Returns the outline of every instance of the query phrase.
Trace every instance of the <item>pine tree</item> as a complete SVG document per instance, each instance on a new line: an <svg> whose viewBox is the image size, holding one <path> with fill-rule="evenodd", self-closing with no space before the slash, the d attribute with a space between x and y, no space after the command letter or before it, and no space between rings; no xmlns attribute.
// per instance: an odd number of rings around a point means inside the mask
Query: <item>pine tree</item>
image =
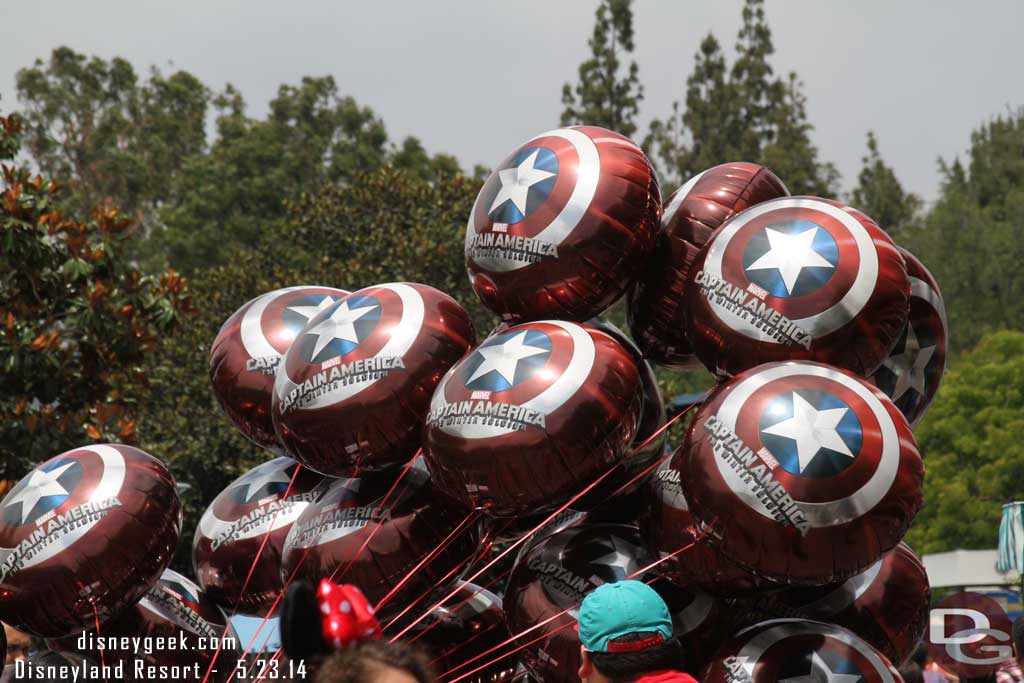
<svg viewBox="0 0 1024 683"><path fill-rule="evenodd" d="M630 137L636 130L635 118L644 93L639 80L637 63L631 60L627 67L622 62L634 51L632 0L604 0L597 9L594 30L589 42L593 55L579 66L579 81L574 88L568 82L563 86L562 101L565 108L561 117L562 125L588 124L602 126Z"/></svg>
<svg viewBox="0 0 1024 683"><path fill-rule="evenodd" d="M731 161L753 161L769 166L782 178L792 192L830 196L835 196L838 174L834 165L819 161L817 148L809 138L813 128L807 119L802 85L794 73L785 78L776 77L769 60L774 50L762 0L746 0L736 44L737 57L730 69L714 35L705 37L695 58L694 68L687 80L685 111L675 102L672 116L665 120L654 120L644 142L645 148L654 159L664 179L678 183L708 167Z"/></svg>
<svg viewBox="0 0 1024 683"><path fill-rule="evenodd" d="M858 184L850 195L850 203L870 216L892 235L898 235L902 228L913 219L922 206L921 198L912 193L905 191L891 167L885 164L879 152L877 140L873 132L869 131L867 135L868 154L862 159L863 166L858 176Z"/></svg>

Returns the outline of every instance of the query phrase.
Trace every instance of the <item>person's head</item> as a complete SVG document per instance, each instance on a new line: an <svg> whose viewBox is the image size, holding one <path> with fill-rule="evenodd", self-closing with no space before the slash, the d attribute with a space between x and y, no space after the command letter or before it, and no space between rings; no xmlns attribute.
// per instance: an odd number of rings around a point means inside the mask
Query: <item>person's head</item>
<svg viewBox="0 0 1024 683"><path fill-rule="evenodd" d="M401 643L393 643L381 640L367 642L354 647L336 652L324 658L315 669L314 683L434 683L434 676L429 661L419 650Z"/></svg>
<svg viewBox="0 0 1024 683"><path fill-rule="evenodd" d="M4 624L7 646L7 652L5 664L11 664L18 660L28 659L31 642L30 636L8 625Z"/></svg>
<svg viewBox="0 0 1024 683"><path fill-rule="evenodd" d="M1012 625L1012 638L1015 656L1018 663L1024 664L1024 615L1019 615L1014 621Z"/></svg>
<svg viewBox="0 0 1024 683"><path fill-rule="evenodd" d="M627 682L652 671L677 670L682 666L683 653L680 643L672 638L672 622L666 604L654 590L642 582L629 580L602 585L586 596L579 610L578 627L581 644L581 666L578 676L585 683Z"/></svg>

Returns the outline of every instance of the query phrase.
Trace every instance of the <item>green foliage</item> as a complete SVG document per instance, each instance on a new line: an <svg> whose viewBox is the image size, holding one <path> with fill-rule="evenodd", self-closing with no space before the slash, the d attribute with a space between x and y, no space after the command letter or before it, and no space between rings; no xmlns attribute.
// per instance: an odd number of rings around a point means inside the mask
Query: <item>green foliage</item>
<svg viewBox="0 0 1024 683"><path fill-rule="evenodd" d="M775 51L761 0L746 0L742 14L742 24L736 44L737 57L730 70L718 40L711 33L703 40L695 57L694 69L687 80L685 109L676 102L668 119L653 121L643 146L655 161L666 182L677 184L709 167L731 161L751 161L769 166L782 178L792 193L835 196L839 173L832 164L819 162L817 149L809 139L813 126L808 122L802 86L794 73L777 79L768 60Z"/></svg>
<svg viewBox="0 0 1024 683"><path fill-rule="evenodd" d="M187 160L205 146L205 122L210 93L202 83L188 72L178 71L166 77L153 67L148 80L141 83L132 65L119 57L107 62L97 57L88 58L67 47L58 47L46 63L40 60L17 73L16 81L25 127L25 147L45 175L68 179L72 200L78 211L87 212L104 198L115 197L124 212L136 218L149 217L160 204L174 200L178 181Z"/></svg>
<svg viewBox="0 0 1024 683"><path fill-rule="evenodd" d="M74 203L65 202L59 184L39 176L31 177L26 168L4 166L0 209L0 327L0 479L18 478L31 466L58 453L90 441L134 442L139 400L149 391L141 365L161 340L174 330L190 307L186 283L172 271L158 278L142 276L127 263L122 252L130 238L132 223L107 204L96 207L90 220L75 218ZM0 149L8 160L18 152L19 118L0 118Z"/></svg>
<svg viewBox="0 0 1024 683"><path fill-rule="evenodd" d="M568 82L563 86L562 101L564 108L561 118L561 125L585 124L601 126L630 137L636 130L635 120L640 102L643 98L643 88L639 81L637 64L634 60L624 67L623 60L634 51L632 0L603 0L596 11L596 19L593 34L588 42L593 55L579 66L579 81L574 88Z"/></svg>
<svg viewBox="0 0 1024 683"><path fill-rule="evenodd" d="M972 347L986 330L1024 329L1024 276L1019 269L1024 257L1021 227L1024 223L1024 113L1023 109L1008 115L994 118L973 133L967 170L956 160L952 165L942 164L944 179L941 196L924 220L903 230L900 236L903 243L922 260L936 278L944 296L954 348L963 349Z"/></svg>
<svg viewBox="0 0 1024 683"><path fill-rule="evenodd" d="M898 236L915 217L922 207L922 200L914 194L904 190L891 167L885 164L878 149L878 144L873 132L869 131L867 135L868 154L863 159L863 167L858 176L858 184L851 193L850 203L871 217L893 236Z"/></svg>
<svg viewBox="0 0 1024 683"><path fill-rule="evenodd" d="M1019 437L1024 429L1024 333L1005 331L985 335L975 349L964 355L946 375L940 391L927 416L915 434L926 465L925 504L907 538L917 553L939 552L958 548L991 548L996 546L1002 503L1020 499L1024 470L1024 446Z"/></svg>

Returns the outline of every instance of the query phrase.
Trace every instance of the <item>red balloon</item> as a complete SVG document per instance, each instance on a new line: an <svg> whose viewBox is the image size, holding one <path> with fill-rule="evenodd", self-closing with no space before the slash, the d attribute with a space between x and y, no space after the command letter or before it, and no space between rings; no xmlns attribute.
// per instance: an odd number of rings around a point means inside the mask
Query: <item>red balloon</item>
<svg viewBox="0 0 1024 683"><path fill-rule="evenodd" d="M215 395L226 415L244 435L259 446L279 455L285 454L277 439L271 416L271 399L275 373L281 357L304 326L314 315L348 293L342 290L315 286L301 286L278 289L262 295L244 304L223 324L211 347L209 363L211 384Z"/></svg>
<svg viewBox="0 0 1024 683"><path fill-rule="evenodd" d="M872 683L902 683L902 678L887 658L852 632L831 624L797 619L778 619L764 622L742 631L720 648L700 679L704 683L735 683L742 680L751 683L769 683L813 681Z"/></svg>
<svg viewBox="0 0 1024 683"><path fill-rule="evenodd" d="M284 579L293 576L314 583L323 578L357 585L372 604L377 604L401 582L406 581L380 610L382 625L386 625L388 615L400 611L436 585L458 579L458 570L478 551L480 538L477 527L470 523L455 533L469 513L434 487L420 460L406 474L385 504L384 497L395 483L394 476L374 475L350 479L325 480L316 492L317 500L299 517L284 544L280 572ZM417 613L432 603L424 598Z"/></svg>
<svg viewBox="0 0 1024 683"><path fill-rule="evenodd" d="M520 634L530 628L538 626L521 637L519 645L546 636L520 651L521 660L545 683L578 682L580 642L574 627L578 609L584 597L603 583L624 580L651 563L642 546L637 528L631 526L606 524L572 526L547 537L534 545L518 559L509 578L504 603L512 634ZM569 612L551 620L565 610Z"/></svg>
<svg viewBox="0 0 1024 683"><path fill-rule="evenodd" d="M948 333L944 304L936 280L920 261L905 249L898 248L905 260L911 285L910 310L907 325L889 356L870 378L871 382L883 390L904 414L913 428L918 425L937 393L945 367Z"/></svg>
<svg viewBox="0 0 1024 683"><path fill-rule="evenodd" d="M471 507L482 507L495 516L505 517L549 510L566 501L625 457L638 427L642 401L640 372L632 355L609 335L587 325L551 320L518 325L488 340L452 368L437 387L427 419L424 440L427 464L439 487Z"/></svg>
<svg viewBox="0 0 1024 683"><path fill-rule="evenodd" d="M660 571L675 581L688 586L696 586L709 593L724 597L735 597L781 588L780 584L750 572L721 553L711 541L710 536L695 529L687 501L683 492L679 472L671 467L670 461L666 460L655 470L655 476L647 483L645 501L638 521L646 546L653 556L665 558L670 555L659 567Z"/></svg>
<svg viewBox="0 0 1024 683"><path fill-rule="evenodd" d="M792 362L766 364L722 384L699 410L683 444L672 459L672 468L678 471L692 513L724 554L757 574L786 583L821 584L842 580L866 568L899 542L922 504L923 467L909 425L889 399L876 388L851 374L817 363Z"/></svg>
<svg viewBox="0 0 1024 683"><path fill-rule="evenodd" d="M725 377L770 361L813 360L841 367L863 377L871 374L888 355L907 322L910 288L904 261L891 239L873 222L833 201L810 197L773 199L744 211L725 223L702 249L688 273L686 297L688 332L696 354L709 370Z"/></svg>
<svg viewBox="0 0 1024 683"><path fill-rule="evenodd" d="M83 636L75 636L46 643L50 648L65 654L79 655L122 668L124 680L142 682L165 677L201 680L214 657L218 640L223 638L211 680L224 682L233 673L239 656L237 635L231 627L224 631L228 621L212 600L208 598L194 582L168 568L139 602L124 610L102 627L98 635L103 639L136 637L158 639L168 642L184 643L185 647L141 649L137 653L132 650L106 648L102 655L98 647L97 634L94 629ZM154 667L175 667L162 674Z"/></svg>
<svg viewBox="0 0 1024 683"><path fill-rule="evenodd" d="M423 420L428 410L430 398L442 375L476 342L470 316L453 298L429 286L409 283L390 283L365 288L349 295L311 319L286 354L276 378L272 410L279 439L289 454L312 469L330 476L348 476L359 471L378 470L407 461L419 448Z"/></svg>
<svg viewBox="0 0 1024 683"><path fill-rule="evenodd" d="M305 467L295 474L300 465L288 457L280 457L257 466L233 482L217 496L201 517L193 540L193 565L199 583L210 597L222 606L235 609L239 613L262 617L283 588L279 568L284 540L292 525L315 497L314 489L324 478ZM252 568L252 575L245 584Z"/></svg>
<svg viewBox="0 0 1024 683"><path fill-rule="evenodd" d="M687 273L697 254L718 227L741 211L767 200L788 196L789 192L779 178L767 168L753 163L733 162L709 168L693 177L671 195L666 204L656 245L651 259L630 295L628 312L631 332L647 358L663 366L678 369L688 369L698 364L686 335L684 299Z"/></svg>
<svg viewBox="0 0 1024 683"><path fill-rule="evenodd" d="M930 589L926 569L909 547L901 543L863 572L841 583L820 587L795 587L753 600L741 619L750 624L778 617L794 617L819 620L835 624L851 630L883 653L900 666L910 657L923 637L928 625L930 598Z"/></svg>
<svg viewBox="0 0 1024 683"><path fill-rule="evenodd" d="M37 636L55 638L77 633L108 618L138 600L158 578L170 560L180 532L181 508L173 477L161 461L138 449L126 445L96 444L64 452L36 467L9 492L0 505L0 621Z"/></svg>
<svg viewBox="0 0 1024 683"><path fill-rule="evenodd" d="M682 584L662 575L651 581L646 575L644 578L666 603L673 620L673 637L682 644L685 655L684 670L696 676L702 670L721 641L732 633L726 631L725 607L722 602L693 585ZM663 569L660 564L655 571Z"/></svg>
<svg viewBox="0 0 1024 683"><path fill-rule="evenodd" d="M483 303L505 320L518 322L547 318L584 321L606 309L627 290L653 249L661 209L660 192L653 168L638 146L627 137L591 125L551 130L530 140L505 159L487 179L476 200L466 229L465 256L472 286Z"/></svg>
<svg viewBox="0 0 1024 683"><path fill-rule="evenodd" d="M418 645L427 651L439 676L460 667L453 675L463 675L494 659L494 654L483 654L505 642L510 636L500 597L471 583L460 582L456 593L444 605L431 611L428 616L406 632L401 640ZM505 658L464 679L470 683L495 683L513 680L515 672L515 658ZM465 663L479 656L473 663Z"/></svg>

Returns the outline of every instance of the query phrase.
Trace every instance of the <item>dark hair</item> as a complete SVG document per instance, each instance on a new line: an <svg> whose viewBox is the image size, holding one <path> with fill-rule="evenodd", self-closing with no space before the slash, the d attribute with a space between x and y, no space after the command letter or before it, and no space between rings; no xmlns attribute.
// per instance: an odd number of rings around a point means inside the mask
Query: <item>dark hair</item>
<svg viewBox="0 0 1024 683"><path fill-rule="evenodd" d="M663 643L633 652L617 652L613 653L587 652L593 665L601 674L618 683L627 683L646 673L663 670L681 670L684 663L683 647L677 639L669 639ZM626 635L611 641L617 643L625 643L648 639L655 636L655 632L640 632Z"/></svg>
<svg viewBox="0 0 1024 683"><path fill-rule="evenodd" d="M914 661L911 661L898 669L900 675L904 683L923 683L923 676L922 667Z"/></svg>
<svg viewBox="0 0 1024 683"><path fill-rule="evenodd" d="M1015 655L1018 660L1024 659L1024 615L1019 615L1014 621L1012 625L1012 639L1015 651Z"/></svg>
<svg viewBox="0 0 1024 683"><path fill-rule="evenodd" d="M911 660L923 668L927 662L928 656L928 645L926 641L922 640L914 651L911 657Z"/></svg>
<svg viewBox="0 0 1024 683"><path fill-rule="evenodd" d="M403 670L409 674L419 683L434 683L434 675L428 659L420 650L405 644L378 640L367 642L355 647L333 653L320 662L314 674L314 683L369 683L382 668L389 667Z"/></svg>

